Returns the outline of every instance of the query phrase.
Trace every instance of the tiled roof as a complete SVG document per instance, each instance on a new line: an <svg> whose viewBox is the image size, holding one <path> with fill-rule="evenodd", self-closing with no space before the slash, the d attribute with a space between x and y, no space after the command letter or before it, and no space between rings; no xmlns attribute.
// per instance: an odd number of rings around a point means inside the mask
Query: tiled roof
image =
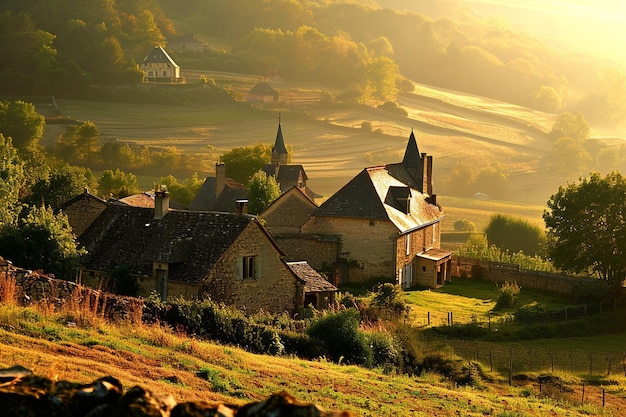
<svg viewBox="0 0 626 417"><path fill-rule="evenodd" d="M155 46L150 52L144 59L143 62L144 64L149 63L168 63L175 67L180 67L176 63L161 46Z"/></svg>
<svg viewBox="0 0 626 417"><path fill-rule="evenodd" d="M170 263L169 279L194 283L200 281L249 224L257 220L252 216L229 213L199 212L170 210L162 219L155 220L153 209L119 205L110 205L103 212L80 237L80 242L89 252L83 259L85 269L109 271L121 266L128 266L132 274L151 276L153 261L160 261Z"/></svg>
<svg viewBox="0 0 626 417"><path fill-rule="evenodd" d="M216 196L216 177L207 177L194 199L189 206L189 210L198 211L214 211L235 212L235 201L241 199L248 199L249 195L249 190L242 184L230 178L226 178L225 183L225 187L219 197Z"/></svg>
<svg viewBox="0 0 626 417"><path fill-rule="evenodd" d="M136 207L153 208L155 204L155 199L154 192L149 191L133 195L118 199L117 202ZM183 205L174 200L170 199L169 206L174 209L186 209Z"/></svg>
<svg viewBox="0 0 626 417"><path fill-rule="evenodd" d="M302 165L290 165L278 165L278 176L276 180L279 184L283 183L288 184L297 184L301 174L304 181L308 179ZM262 170L269 176L274 176L276 171L276 166L272 164L264 164Z"/></svg>
<svg viewBox="0 0 626 417"><path fill-rule="evenodd" d="M378 166L364 169L341 189L320 206L314 215L322 216L349 217L391 221L401 233L432 223L443 218L443 211L436 205L429 203L427 196L391 175L388 166ZM401 195L410 196L409 210L404 209L398 200ZM394 170L399 171L402 165L392 165Z"/></svg>
<svg viewBox="0 0 626 417"><path fill-rule="evenodd" d="M320 274L315 270L305 261L299 262L287 262L287 264L297 277L301 279L305 282L305 292L332 292L337 291L337 288L329 282Z"/></svg>
<svg viewBox="0 0 626 417"><path fill-rule="evenodd" d="M249 94L251 95L266 96L274 96L278 95L278 92L269 85L268 83L264 82L259 82L250 90Z"/></svg>

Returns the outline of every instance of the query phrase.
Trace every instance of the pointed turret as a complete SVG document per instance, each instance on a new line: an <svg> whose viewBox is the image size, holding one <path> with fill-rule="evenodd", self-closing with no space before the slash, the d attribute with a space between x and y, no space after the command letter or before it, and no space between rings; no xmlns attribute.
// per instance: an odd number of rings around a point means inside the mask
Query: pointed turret
<svg viewBox="0 0 626 417"><path fill-rule="evenodd" d="M407 145L402 163L405 167L410 168L422 168L422 162L420 153L417 145L415 136L412 130Z"/></svg>
<svg viewBox="0 0 626 417"><path fill-rule="evenodd" d="M279 115L279 120L278 129L274 146L272 148L272 154L271 161L273 165L286 165L287 161L288 153L284 143L280 119Z"/></svg>

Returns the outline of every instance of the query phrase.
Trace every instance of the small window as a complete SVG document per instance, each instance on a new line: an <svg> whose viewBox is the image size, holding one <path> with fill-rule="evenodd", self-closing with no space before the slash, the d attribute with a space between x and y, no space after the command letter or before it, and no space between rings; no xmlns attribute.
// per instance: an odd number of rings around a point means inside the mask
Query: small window
<svg viewBox="0 0 626 417"><path fill-rule="evenodd" d="M426 272L427 269L426 266L423 266L422 268L424 273L425 272Z"/></svg>
<svg viewBox="0 0 626 417"><path fill-rule="evenodd" d="M167 71L163 71L163 77L166 77L167 75Z"/></svg>
<svg viewBox="0 0 626 417"><path fill-rule="evenodd" d="M375 222L374 220L370 220L369 222L369 226L375 226Z"/></svg>
<svg viewBox="0 0 626 417"><path fill-rule="evenodd" d="M257 255L253 256L244 256L238 258L238 279L255 279L258 277L257 270Z"/></svg>
<svg viewBox="0 0 626 417"><path fill-rule="evenodd" d="M153 76L153 72L151 71L149 71L148 74L149 77L152 77Z"/></svg>

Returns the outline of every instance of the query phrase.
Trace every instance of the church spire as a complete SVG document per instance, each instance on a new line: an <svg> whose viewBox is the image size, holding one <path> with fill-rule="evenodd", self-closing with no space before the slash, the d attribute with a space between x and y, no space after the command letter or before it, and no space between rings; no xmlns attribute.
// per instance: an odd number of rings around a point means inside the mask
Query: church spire
<svg viewBox="0 0 626 417"><path fill-rule="evenodd" d="M409 139L405 152L404 157L402 163L406 168L422 168L422 159L417 145L415 135L412 129Z"/></svg>
<svg viewBox="0 0 626 417"><path fill-rule="evenodd" d="M274 146L272 148L272 156L271 161L273 165L279 164L280 165L286 165L288 153L286 148L284 142L281 125L280 114L279 115L279 120L278 129Z"/></svg>

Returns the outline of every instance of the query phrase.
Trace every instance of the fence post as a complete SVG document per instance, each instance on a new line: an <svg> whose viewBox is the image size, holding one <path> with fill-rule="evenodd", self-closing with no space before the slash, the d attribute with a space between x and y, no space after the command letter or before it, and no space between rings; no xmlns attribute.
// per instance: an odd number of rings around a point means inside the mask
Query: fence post
<svg viewBox="0 0 626 417"><path fill-rule="evenodd" d="M550 352L551 360L551 371L553 375L554 373L554 355L553 351Z"/></svg>
<svg viewBox="0 0 626 417"><path fill-rule="evenodd" d="M582 385L582 391L581 404L584 404L585 390L585 383L583 380Z"/></svg>
<svg viewBox="0 0 626 417"><path fill-rule="evenodd" d="M453 314L454 313L450 312L450 322L452 327L454 325L453 318Z"/></svg>
<svg viewBox="0 0 626 417"><path fill-rule="evenodd" d="M429 311L427 314L427 321L429 327L431 324L431 314Z"/></svg>
<svg viewBox="0 0 626 417"><path fill-rule="evenodd" d="M513 361L513 353L512 348L510 352L509 365L509 372L508 379L509 385L512 385L512 379Z"/></svg>
<svg viewBox="0 0 626 417"><path fill-rule="evenodd" d="M489 351L489 359L490 367L490 371L493 372L493 358L491 348ZM625 355L626 357L626 354Z"/></svg>

